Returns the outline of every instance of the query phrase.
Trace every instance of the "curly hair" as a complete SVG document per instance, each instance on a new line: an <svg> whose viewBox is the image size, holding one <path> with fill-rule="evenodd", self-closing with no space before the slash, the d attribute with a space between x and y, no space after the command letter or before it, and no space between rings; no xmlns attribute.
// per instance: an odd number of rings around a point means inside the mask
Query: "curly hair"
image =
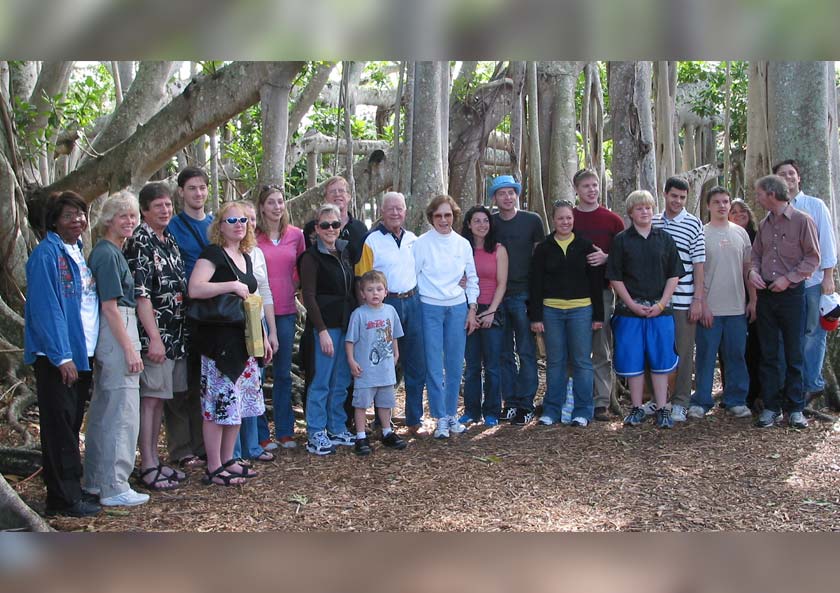
<svg viewBox="0 0 840 593"><path fill-rule="evenodd" d="M227 202L222 204L215 216L208 231L208 238L210 243L224 247L224 239L221 233L221 225L223 220L228 217L228 212L234 209L239 209L241 212L243 207L239 202ZM239 244L239 249L240 253L250 253L256 245L255 237L250 225L245 224L246 234Z"/></svg>

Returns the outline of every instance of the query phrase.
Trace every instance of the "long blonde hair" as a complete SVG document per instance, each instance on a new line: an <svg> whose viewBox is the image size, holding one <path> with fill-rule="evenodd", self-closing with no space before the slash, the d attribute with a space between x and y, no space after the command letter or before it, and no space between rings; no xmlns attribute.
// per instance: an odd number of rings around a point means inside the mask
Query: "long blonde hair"
<svg viewBox="0 0 840 593"><path fill-rule="evenodd" d="M208 238L210 243L224 247L224 239L221 233L220 226L223 220L228 217L227 213L234 208L242 210L243 206L237 201L223 203L215 215L208 232ZM239 251L244 254L252 251L256 244L255 237L250 225L246 223L246 234L239 244Z"/></svg>

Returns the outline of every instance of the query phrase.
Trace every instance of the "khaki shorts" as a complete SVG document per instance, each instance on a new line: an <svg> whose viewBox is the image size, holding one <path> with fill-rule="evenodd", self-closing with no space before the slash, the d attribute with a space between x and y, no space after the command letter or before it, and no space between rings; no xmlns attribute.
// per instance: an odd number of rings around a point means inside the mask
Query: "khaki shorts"
<svg viewBox="0 0 840 593"><path fill-rule="evenodd" d="M186 359L171 360L167 359L162 363L153 363L143 356L144 369L140 376L140 397L151 397L161 399L172 399L174 393L186 391L187 387L187 370Z"/></svg>
<svg viewBox="0 0 840 593"><path fill-rule="evenodd" d="M375 402L375 407L380 408L392 408L396 407L396 403L394 385L370 387L355 387L351 404L355 408L369 409Z"/></svg>

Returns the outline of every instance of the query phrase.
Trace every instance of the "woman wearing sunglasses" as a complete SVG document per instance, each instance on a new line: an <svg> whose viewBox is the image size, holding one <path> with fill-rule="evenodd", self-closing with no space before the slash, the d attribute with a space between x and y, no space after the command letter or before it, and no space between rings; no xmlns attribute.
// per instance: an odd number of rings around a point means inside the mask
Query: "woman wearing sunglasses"
<svg viewBox="0 0 840 593"><path fill-rule="evenodd" d="M260 416L265 410L261 391L260 370L256 359L248 355L243 326L209 325L198 324L193 341L197 346L201 355L201 368L203 431L207 460L205 483L229 486L245 483L245 479L255 477L256 472L238 462L233 455L242 417ZM244 208L234 201L222 205L209 230L209 244L202 252L189 279L189 297L195 299L207 299L226 293L233 293L244 299L257 291L258 285L249 253L256 244ZM265 363L271 360L272 351L268 339L264 335Z"/></svg>
<svg viewBox="0 0 840 593"><path fill-rule="evenodd" d="M316 455L333 454L336 446L354 446L354 437L346 428L347 417L344 406L351 375L344 349L345 336L351 311L355 308L354 273L347 241L338 239L341 227L341 213L336 205L324 204L319 208L315 221L316 242L302 254L298 262L303 299L309 320L314 329L315 373L307 395L306 417L308 437L307 450Z"/></svg>

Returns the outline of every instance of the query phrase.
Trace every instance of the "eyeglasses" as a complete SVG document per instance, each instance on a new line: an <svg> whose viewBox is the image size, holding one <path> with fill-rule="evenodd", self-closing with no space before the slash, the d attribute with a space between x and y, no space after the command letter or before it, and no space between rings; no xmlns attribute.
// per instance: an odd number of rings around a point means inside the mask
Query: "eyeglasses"
<svg viewBox="0 0 840 593"><path fill-rule="evenodd" d="M328 195L341 195L349 193L346 189L342 188L335 188L337 189L332 189L327 192Z"/></svg>
<svg viewBox="0 0 840 593"><path fill-rule="evenodd" d="M319 229L326 230L331 228L337 230L341 228L341 221L334 221L330 222L326 221L322 221L318 223Z"/></svg>
<svg viewBox="0 0 840 593"><path fill-rule="evenodd" d="M86 213L78 211L74 213L70 212L64 213L60 217L62 221L68 222L73 221L82 221L86 220Z"/></svg>
<svg viewBox="0 0 840 593"><path fill-rule="evenodd" d="M224 219L224 221L231 225L233 225L237 223L237 222L241 224L246 224L249 220L248 218L243 216L244 217L229 217Z"/></svg>

